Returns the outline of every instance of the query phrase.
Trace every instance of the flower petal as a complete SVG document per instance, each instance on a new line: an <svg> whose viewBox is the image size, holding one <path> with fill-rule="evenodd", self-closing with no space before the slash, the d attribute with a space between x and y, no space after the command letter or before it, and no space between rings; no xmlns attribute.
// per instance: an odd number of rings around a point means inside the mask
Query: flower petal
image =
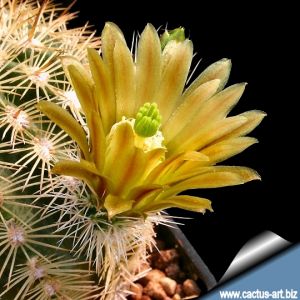
<svg viewBox="0 0 300 300"><path fill-rule="evenodd" d="M104 131L107 135L110 130L111 126L115 123L116 113L116 105L114 89L113 82L109 74L109 70L96 50L92 49L88 49L88 55L89 63L92 75L95 85L95 98L97 102L97 107L96 111L100 110Z"/></svg>
<svg viewBox="0 0 300 300"><path fill-rule="evenodd" d="M206 209L207 210L213 211L211 205L211 201L207 199L193 196L183 195L178 195L180 196L169 197L171 198L157 200L150 203L147 207L143 208L143 212L146 213L164 210L165 209L174 207L191 211L205 213Z"/></svg>
<svg viewBox="0 0 300 300"><path fill-rule="evenodd" d="M159 195L164 188L162 186L153 184L154 185L145 185L139 186L132 190L130 194L129 194L127 198L130 199L134 199L134 202L132 210L134 212L139 214L143 212L143 208L148 206L149 204L153 202L155 198Z"/></svg>
<svg viewBox="0 0 300 300"><path fill-rule="evenodd" d="M62 56L61 59L65 72L75 91L79 100L84 113L87 114L91 108L95 109L95 103L93 97L93 92L94 84L91 77L90 73L86 69L76 58L68 56Z"/></svg>
<svg viewBox="0 0 300 300"><path fill-rule="evenodd" d="M93 82L91 78L90 74L85 67L76 57L72 56L66 56L68 55L64 56L61 56L60 58L65 74L67 77L70 83L72 83L72 79L69 72L69 66L71 66L71 65L77 69L79 73L83 74L83 76L87 82L87 83L89 86L93 86Z"/></svg>
<svg viewBox="0 0 300 300"><path fill-rule="evenodd" d="M88 73L81 68L78 68L78 67L74 65L69 65L68 68L69 75L71 79L72 85L80 102L81 106L86 118L88 126L90 127L90 117L93 111L97 111L97 106L94 97L94 86L91 79L88 77L90 77Z"/></svg>
<svg viewBox="0 0 300 300"><path fill-rule="evenodd" d="M93 159L94 162L97 169L101 172L103 171L105 159L106 145L106 138L100 116L96 113L92 113L91 117L90 138L91 144L90 146Z"/></svg>
<svg viewBox="0 0 300 300"><path fill-rule="evenodd" d="M84 160L79 161L64 160L60 160L62 161L57 162L51 170L53 173L67 176L71 176L83 180L96 194L101 195L102 187L102 180L101 175L96 168L94 164Z"/></svg>
<svg viewBox="0 0 300 300"><path fill-rule="evenodd" d="M122 198L118 196L115 196L110 194L105 198L104 205L104 206L107 210L109 219L110 219L115 216L115 215L120 214L129 210L132 208L133 200L130 200Z"/></svg>
<svg viewBox="0 0 300 300"><path fill-rule="evenodd" d="M54 122L70 136L77 143L84 155L85 159L89 160L90 155L87 141L86 134L83 129L78 123L67 111L63 109L58 105L52 102L40 100L37 104L37 109L47 116L50 119Z"/></svg>
<svg viewBox="0 0 300 300"><path fill-rule="evenodd" d="M219 120L223 119L238 101L243 93L245 88L245 83L241 84L236 84L231 86L220 92L208 100L201 110L200 109L189 123L178 133L176 137L166 145L168 149L168 154L173 155L181 151L180 148L182 143L187 140L193 137L194 133L195 135L199 129L203 130Z"/></svg>
<svg viewBox="0 0 300 300"><path fill-rule="evenodd" d="M227 59L228 58L224 58L220 60L207 67L194 81L186 90L184 94L185 97L194 92L198 87L204 83L215 79L219 79L220 81L219 88L218 86L218 91L221 91L223 89L227 82L230 74L231 68L231 60Z"/></svg>
<svg viewBox="0 0 300 300"><path fill-rule="evenodd" d="M229 186L243 184L249 181L253 180L260 179L260 177L255 170L248 168L244 167L226 166L216 166L212 167L207 167L206 171L199 175L194 176L179 183L175 184L163 193L157 198L164 199L170 197L188 189L207 188L213 188Z"/></svg>
<svg viewBox="0 0 300 300"><path fill-rule="evenodd" d="M257 139L250 137L236 137L238 138L225 139L208 147L204 149L202 149L202 153L208 156L209 158L209 163L211 164L215 164L219 162L223 161L237 154L238 154L246 149L250 146L258 142Z"/></svg>
<svg viewBox="0 0 300 300"><path fill-rule="evenodd" d="M152 102L156 101L154 97L155 92L158 88L161 78L161 46L159 38L157 33L155 29L151 24L147 24L147 25L141 35L138 45L136 65L136 112L145 102Z"/></svg>
<svg viewBox="0 0 300 300"><path fill-rule="evenodd" d="M236 116L227 118L219 120L214 123L210 124L210 126L199 128L199 130L185 140L177 149L178 152L187 151L185 150L192 149L200 151L204 147L229 134L236 129L240 127L247 122L247 118L243 116Z"/></svg>
<svg viewBox="0 0 300 300"><path fill-rule="evenodd" d="M199 162L204 161L208 161L208 157L205 155L199 152L191 151L187 151L189 152L182 153L171 158L165 161L160 164L154 169L153 169L145 180L145 182L150 183L156 183L162 185L166 185L173 181L173 176L176 176L176 171L183 162L188 161L195 161Z"/></svg>
<svg viewBox="0 0 300 300"><path fill-rule="evenodd" d="M165 48L163 54L164 63L162 75L161 79L161 83L157 92L154 97L154 101L158 104L159 109L162 116L162 124L164 124L168 119L173 110L176 106L184 87L187 77L191 63L193 54L193 47L191 41L187 40L183 42L179 42L173 41L169 42Z"/></svg>
<svg viewBox="0 0 300 300"><path fill-rule="evenodd" d="M173 139L185 126L193 117L197 112L201 106L205 104L205 101L215 94L218 88L220 82L220 79L212 80L201 85L190 94L184 98L182 103L179 105L165 124L162 129L166 143Z"/></svg>
<svg viewBox="0 0 300 300"><path fill-rule="evenodd" d="M116 104L116 120L117 122L121 120L123 116L130 117L135 117L135 71L131 53L126 44L117 40L115 44L113 55L114 60L115 82Z"/></svg>
<svg viewBox="0 0 300 300"><path fill-rule="evenodd" d="M126 195L130 189L138 184L143 174L146 163L144 152L135 146L134 139L134 133L131 124L127 121L117 123L113 128L108 139L108 145L106 151L106 159L104 169L104 175L112 180L114 186L111 193L115 195L119 195L121 194Z"/></svg>
<svg viewBox="0 0 300 300"><path fill-rule="evenodd" d="M239 116L247 118L247 122L245 124L241 124L241 126L233 131L227 135L222 138L227 139L229 138L243 136L249 133L258 126L266 115L266 113L262 111L256 110L251 110L253 111L248 111L239 115Z"/></svg>
<svg viewBox="0 0 300 300"><path fill-rule="evenodd" d="M103 58L104 61L110 71L113 78L114 62L113 54L116 42L116 41L120 41L126 44L126 42L123 34L119 27L115 24L111 22L106 22L105 25L101 35L101 51Z"/></svg>

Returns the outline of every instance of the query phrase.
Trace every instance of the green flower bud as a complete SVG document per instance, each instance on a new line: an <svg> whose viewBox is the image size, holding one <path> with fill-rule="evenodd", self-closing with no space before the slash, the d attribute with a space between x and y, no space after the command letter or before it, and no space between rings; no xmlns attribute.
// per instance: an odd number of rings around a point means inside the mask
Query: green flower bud
<svg viewBox="0 0 300 300"><path fill-rule="evenodd" d="M180 27L173 30L168 31L167 29L160 37L162 51L164 49L167 44L168 43L173 40L178 41L176 42L181 42L185 40L185 29L182 27Z"/></svg>

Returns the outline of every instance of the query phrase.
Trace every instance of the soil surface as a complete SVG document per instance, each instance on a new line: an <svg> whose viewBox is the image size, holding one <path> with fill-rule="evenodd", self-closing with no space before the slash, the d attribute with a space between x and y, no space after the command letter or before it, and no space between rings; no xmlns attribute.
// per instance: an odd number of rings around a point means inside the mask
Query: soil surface
<svg viewBox="0 0 300 300"><path fill-rule="evenodd" d="M151 254L149 258L149 265L144 267L151 267L152 269L147 275L136 282L136 284L131 287L132 295L128 298L131 300L170 300L195 299L201 295L201 290L198 284L198 280L193 279L192 276L185 271L183 260L181 259L180 254L176 248L168 248L163 241L157 239L157 245L158 249Z"/></svg>

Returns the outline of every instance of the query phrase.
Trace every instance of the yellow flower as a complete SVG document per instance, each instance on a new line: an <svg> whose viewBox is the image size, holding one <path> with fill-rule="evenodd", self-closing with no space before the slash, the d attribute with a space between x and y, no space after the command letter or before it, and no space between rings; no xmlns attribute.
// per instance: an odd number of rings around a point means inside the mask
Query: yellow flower
<svg viewBox="0 0 300 300"><path fill-rule="evenodd" d="M94 204L97 210L106 209L109 219L120 214L127 216L144 215L171 207L175 207L200 212L211 209L210 201L203 198L179 194L188 189L220 187L241 184L260 177L254 170L244 167L216 165L257 142L255 138L245 136L259 124L266 113L254 110L235 116L228 117L231 108L237 103L245 88L245 84L236 84L223 89L229 76L231 65L230 59L223 59L211 65L198 76L192 84L185 88L193 55L193 46L191 40L185 39L169 39L163 47L155 28L148 23L140 37L135 55L133 56L120 29L114 23L107 23L102 33L102 51L100 56L94 49L88 49L89 70L74 59L67 57L63 59L70 80L76 92L86 119L88 131L88 139L85 131L69 113L52 102L39 101L38 108L63 129L77 142L82 154L80 161L59 161L52 170L54 173L76 177L85 181L96 197Z"/></svg>

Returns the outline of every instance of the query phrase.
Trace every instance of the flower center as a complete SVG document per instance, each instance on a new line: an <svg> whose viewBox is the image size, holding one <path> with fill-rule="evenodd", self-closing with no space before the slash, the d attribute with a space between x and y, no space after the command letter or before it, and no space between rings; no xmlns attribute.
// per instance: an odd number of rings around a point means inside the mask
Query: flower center
<svg viewBox="0 0 300 300"><path fill-rule="evenodd" d="M156 103L145 103L139 110L136 116L135 122L134 125L134 129L136 134L142 137L150 137L154 136L157 132L161 124L161 117Z"/></svg>

